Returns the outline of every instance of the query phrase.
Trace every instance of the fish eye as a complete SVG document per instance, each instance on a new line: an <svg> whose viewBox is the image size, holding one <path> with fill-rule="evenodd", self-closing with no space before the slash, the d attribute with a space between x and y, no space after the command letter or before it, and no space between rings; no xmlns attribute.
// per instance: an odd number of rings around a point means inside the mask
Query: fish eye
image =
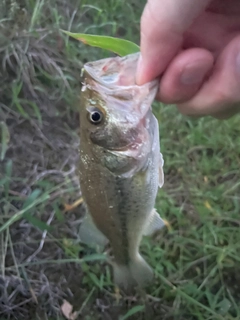
<svg viewBox="0 0 240 320"><path fill-rule="evenodd" d="M103 119L103 115L101 111L96 109L94 110L92 110L89 114L89 119L92 124L97 124L101 123L101 122Z"/></svg>

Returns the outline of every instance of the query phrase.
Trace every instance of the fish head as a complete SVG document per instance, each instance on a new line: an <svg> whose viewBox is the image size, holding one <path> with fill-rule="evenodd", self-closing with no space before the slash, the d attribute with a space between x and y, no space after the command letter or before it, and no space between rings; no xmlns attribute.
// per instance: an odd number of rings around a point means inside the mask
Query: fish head
<svg viewBox="0 0 240 320"><path fill-rule="evenodd" d="M136 71L139 54L133 54L122 58L120 57L109 58L87 63L84 66L84 81L81 94L82 100L80 113L81 131L89 141L95 145L108 150L117 151L126 150L132 147L134 148L140 144L146 143L146 127L150 125L148 114L151 109L151 104L157 92L158 86L158 79L141 86L136 85L135 80Z"/></svg>

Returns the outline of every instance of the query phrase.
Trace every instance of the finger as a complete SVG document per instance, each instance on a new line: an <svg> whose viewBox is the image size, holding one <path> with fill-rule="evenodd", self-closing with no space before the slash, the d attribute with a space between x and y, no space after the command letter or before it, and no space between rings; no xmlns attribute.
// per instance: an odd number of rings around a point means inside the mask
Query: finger
<svg viewBox="0 0 240 320"><path fill-rule="evenodd" d="M160 84L160 88L158 98L161 101L169 104L182 102L188 100L194 96L201 86L204 80L211 70L213 66L214 59L211 53L204 49L196 48L183 51L174 58L168 67L161 80Z"/></svg>
<svg viewBox="0 0 240 320"><path fill-rule="evenodd" d="M230 116L240 110L239 101L240 103L240 36L237 36L229 43L227 47L223 50L215 64L212 75L204 84L195 96L186 103L177 104L178 109L184 114L191 115L212 115L218 117L223 117Z"/></svg>
<svg viewBox="0 0 240 320"><path fill-rule="evenodd" d="M240 24L239 13L237 16L211 13L212 12L204 12L197 18L188 30L184 33L183 48L185 49L189 48L198 47L204 48L214 53L215 56L218 56L220 51L235 37L240 29ZM239 2L239 8L240 6L240 0Z"/></svg>
<svg viewBox="0 0 240 320"><path fill-rule="evenodd" d="M168 64L181 47L183 32L190 26L193 21L205 8L210 1L211 0L160 0L148 0L141 19L141 58L139 62L136 78L136 80L139 85L151 80L160 75L166 68Z"/></svg>
<svg viewBox="0 0 240 320"><path fill-rule="evenodd" d="M227 0L229 1L221 0L213 0L210 4L208 8L209 11L217 13L229 14L236 15L239 17L240 11L240 4L239 0Z"/></svg>

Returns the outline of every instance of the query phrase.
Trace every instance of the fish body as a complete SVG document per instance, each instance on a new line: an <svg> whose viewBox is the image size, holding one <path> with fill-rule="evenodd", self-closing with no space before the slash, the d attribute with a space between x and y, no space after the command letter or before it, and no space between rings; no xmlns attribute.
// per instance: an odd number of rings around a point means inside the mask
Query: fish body
<svg viewBox="0 0 240 320"><path fill-rule="evenodd" d="M110 241L114 258L114 279L117 284L126 289L135 285L144 286L153 278L152 270L141 256L139 252L140 243L143 235L148 235L163 227L164 223L154 208L158 187L163 185L163 160L160 150L158 122L152 113L151 104L156 94L158 86L158 81L153 81L141 86L136 86L134 78L138 57L138 53L122 58L118 57L105 59L88 63L84 67L84 81L81 96L80 121L80 163L79 172L81 189L88 213L80 229L80 237L84 243L103 245Z"/></svg>

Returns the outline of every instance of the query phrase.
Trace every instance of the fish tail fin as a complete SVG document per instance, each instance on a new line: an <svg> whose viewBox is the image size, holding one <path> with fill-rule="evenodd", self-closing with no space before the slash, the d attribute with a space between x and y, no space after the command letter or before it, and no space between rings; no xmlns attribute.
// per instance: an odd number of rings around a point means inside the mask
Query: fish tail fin
<svg viewBox="0 0 240 320"><path fill-rule="evenodd" d="M122 288L126 290L129 290L136 286L140 287L144 287L150 283L153 279L154 276L153 271L151 268L143 258L140 254L137 254L135 258L131 260L129 264L128 265L124 265L114 264L114 280L117 285Z"/></svg>
<svg viewBox="0 0 240 320"><path fill-rule="evenodd" d="M128 291L133 287L136 286L136 282L134 278L132 276L130 268L128 265L120 265L116 263L114 263L113 267L114 279L114 283L121 288Z"/></svg>
<svg viewBox="0 0 240 320"><path fill-rule="evenodd" d="M139 287L144 287L150 283L153 279L154 278L154 274L152 269L145 260L138 252L136 256L130 263L130 267L131 273L132 275Z"/></svg>

